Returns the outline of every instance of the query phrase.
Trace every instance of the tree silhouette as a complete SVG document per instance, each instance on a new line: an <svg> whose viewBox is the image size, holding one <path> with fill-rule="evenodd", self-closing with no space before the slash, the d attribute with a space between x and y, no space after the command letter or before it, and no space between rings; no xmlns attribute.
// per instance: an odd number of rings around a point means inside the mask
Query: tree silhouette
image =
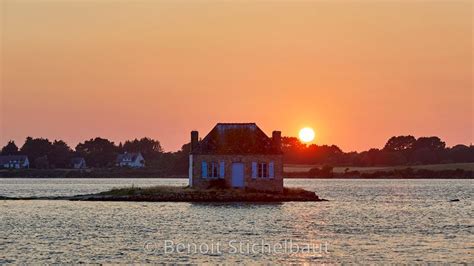
<svg viewBox="0 0 474 266"><path fill-rule="evenodd" d="M88 165L96 167L101 167L112 166L116 158L117 152L117 148L114 143L106 139L101 138L97 137L98 138L88 140L83 143L78 144L76 147L76 152L80 154L80 155L84 157Z"/></svg>
<svg viewBox="0 0 474 266"><path fill-rule="evenodd" d="M64 141L60 140L55 140L52 145L51 150L48 157L48 160L52 167L55 168L53 167L65 168L69 166L73 153L71 149Z"/></svg>
<svg viewBox="0 0 474 266"><path fill-rule="evenodd" d="M441 150L445 148L446 144L438 137L433 136L431 137L421 137L417 139L413 146L414 149L427 149L432 151L437 150Z"/></svg>
<svg viewBox="0 0 474 266"><path fill-rule="evenodd" d="M18 154L18 148L15 143L15 142L11 140L2 148L1 153L3 155L14 155Z"/></svg>
<svg viewBox="0 0 474 266"><path fill-rule="evenodd" d="M49 155L52 149L52 144L48 139L42 138L37 138L33 139L32 137L27 137L25 142L21 148L20 151L22 154L27 155L29 159L31 162L35 162L36 159L40 157L47 156Z"/></svg>
<svg viewBox="0 0 474 266"><path fill-rule="evenodd" d="M145 137L141 139L140 140L136 139L132 141L127 141L123 144L123 148L121 150L128 152L141 152L145 159L147 160L159 158L160 153L164 152L159 141L149 138Z"/></svg>
<svg viewBox="0 0 474 266"><path fill-rule="evenodd" d="M406 136L395 136L390 138L387 142L383 149L383 150L390 151L400 151L409 150L413 148L416 141L416 138L410 135Z"/></svg>

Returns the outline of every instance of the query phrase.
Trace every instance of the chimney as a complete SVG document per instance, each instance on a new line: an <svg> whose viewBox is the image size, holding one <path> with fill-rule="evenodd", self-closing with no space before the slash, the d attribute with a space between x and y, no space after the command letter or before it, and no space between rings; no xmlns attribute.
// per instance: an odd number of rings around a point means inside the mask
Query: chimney
<svg viewBox="0 0 474 266"><path fill-rule="evenodd" d="M198 141L198 131L191 131L191 152L195 151L196 147L197 149Z"/></svg>
<svg viewBox="0 0 474 266"><path fill-rule="evenodd" d="M281 150L281 131L273 131L272 133L272 137L273 145L276 151L280 152Z"/></svg>

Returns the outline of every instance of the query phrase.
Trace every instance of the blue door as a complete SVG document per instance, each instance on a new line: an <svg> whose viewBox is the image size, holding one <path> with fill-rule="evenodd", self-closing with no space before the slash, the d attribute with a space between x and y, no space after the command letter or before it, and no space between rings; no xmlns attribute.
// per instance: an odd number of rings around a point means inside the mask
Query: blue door
<svg viewBox="0 0 474 266"><path fill-rule="evenodd" d="M233 163L232 166L232 187L243 188L244 186L244 167L243 163Z"/></svg>

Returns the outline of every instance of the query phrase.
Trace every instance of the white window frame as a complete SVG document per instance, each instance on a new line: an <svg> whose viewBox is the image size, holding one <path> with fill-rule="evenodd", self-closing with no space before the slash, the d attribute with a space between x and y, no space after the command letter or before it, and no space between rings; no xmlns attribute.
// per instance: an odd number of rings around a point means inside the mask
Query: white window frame
<svg viewBox="0 0 474 266"><path fill-rule="evenodd" d="M258 162L257 165L257 177L260 178L269 178L269 163L265 162Z"/></svg>
<svg viewBox="0 0 474 266"><path fill-rule="evenodd" d="M216 179L220 178L220 167L219 162L215 161L211 161L213 162L208 162L207 167L208 171L207 172L207 177L209 178Z"/></svg>

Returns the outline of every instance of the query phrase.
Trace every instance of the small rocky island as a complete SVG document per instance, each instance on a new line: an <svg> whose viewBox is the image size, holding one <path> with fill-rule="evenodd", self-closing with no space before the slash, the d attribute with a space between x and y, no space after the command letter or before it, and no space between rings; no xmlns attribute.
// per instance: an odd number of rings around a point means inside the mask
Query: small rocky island
<svg viewBox="0 0 474 266"><path fill-rule="evenodd" d="M221 189L217 188L205 189L197 189L186 187L164 186L156 186L143 188L137 187L118 188L96 194L92 194L71 196L47 197L32 197L18 198L0 197L3 200L60 200L83 201L129 201L152 202L213 202L217 203L222 202L281 202L296 201L303 202L326 201L320 198L313 192L298 188L286 188L280 193L259 191L244 189Z"/></svg>
<svg viewBox="0 0 474 266"><path fill-rule="evenodd" d="M115 189L97 194L85 195L80 195L68 198L69 200L88 201L138 201L161 202L275 202L298 201L322 201L315 193L307 190L296 188L285 188L281 193L236 189L195 189L187 187L155 186L157 187L138 188L132 187Z"/></svg>

